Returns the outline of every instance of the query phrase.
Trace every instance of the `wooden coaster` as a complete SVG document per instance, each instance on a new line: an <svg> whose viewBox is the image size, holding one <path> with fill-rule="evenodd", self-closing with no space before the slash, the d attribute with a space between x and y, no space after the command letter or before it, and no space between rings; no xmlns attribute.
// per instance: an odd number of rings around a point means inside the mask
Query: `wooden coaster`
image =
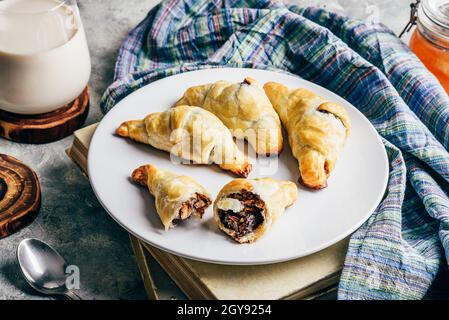
<svg viewBox="0 0 449 320"><path fill-rule="evenodd" d="M84 123L87 117L89 109L89 88L87 87L79 97L72 102L54 111L48 113L37 115L25 115L15 114L0 110L0 136L9 140L22 143L37 144L42 144L56 141L65 138L81 127Z"/></svg>
<svg viewBox="0 0 449 320"><path fill-rule="evenodd" d="M41 202L41 194L40 185L37 176L33 170L15 158L5 155L0 154L0 238L6 237L12 234L33 222L39 211Z"/></svg>

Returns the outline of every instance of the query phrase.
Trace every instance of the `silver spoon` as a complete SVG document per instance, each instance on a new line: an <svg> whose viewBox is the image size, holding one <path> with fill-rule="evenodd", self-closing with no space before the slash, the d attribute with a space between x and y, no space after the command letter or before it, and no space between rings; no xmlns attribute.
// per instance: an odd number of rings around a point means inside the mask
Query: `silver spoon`
<svg viewBox="0 0 449 320"><path fill-rule="evenodd" d="M62 295L72 300L81 300L81 298L71 290L67 289L66 282L67 277L66 270L67 264L61 255L48 245L40 240L34 239L24 239L19 245L17 251L17 258L23 274L28 283L36 290L47 295Z"/></svg>

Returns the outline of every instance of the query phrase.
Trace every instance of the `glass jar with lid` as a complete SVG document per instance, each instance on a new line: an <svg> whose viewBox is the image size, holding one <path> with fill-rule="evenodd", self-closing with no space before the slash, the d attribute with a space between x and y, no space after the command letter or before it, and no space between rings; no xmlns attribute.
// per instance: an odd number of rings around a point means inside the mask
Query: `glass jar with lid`
<svg viewBox="0 0 449 320"><path fill-rule="evenodd" d="M438 79L447 92L449 93L449 0L423 0L417 2L416 23L417 27L411 37L409 45L411 49L421 60L424 64Z"/></svg>

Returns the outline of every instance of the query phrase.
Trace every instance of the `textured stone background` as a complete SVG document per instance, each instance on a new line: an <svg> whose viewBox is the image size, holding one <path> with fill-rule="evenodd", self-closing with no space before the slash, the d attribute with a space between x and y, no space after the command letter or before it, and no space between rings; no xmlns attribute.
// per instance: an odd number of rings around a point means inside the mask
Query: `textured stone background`
<svg viewBox="0 0 449 320"><path fill-rule="evenodd" d="M42 239L57 249L70 263L79 266L81 274L81 289L79 293L85 299L142 299L146 297L129 243L127 233L123 230L110 218L97 201L87 180L67 157L64 152L73 139L69 137L61 141L43 146L33 146L11 143L0 139L0 152L17 157L35 169L40 179L43 193L43 202L40 214L33 224L19 233L0 241L0 299L40 299L44 298L31 289L22 278L16 262L15 253L17 245L22 239L30 237ZM154 0L78 0L89 43L93 67L91 80L92 96L92 103L87 125L99 121L102 116L98 106L98 101L108 84L112 81L114 62L120 44L128 33L146 14L148 10L158 2ZM319 5L338 12L362 18L380 20L398 33L406 23L409 16L409 0L333 0L327 1L297 0L292 2L308 5ZM183 298L183 296L160 268L154 262L152 266L156 273L155 279L161 298Z"/></svg>

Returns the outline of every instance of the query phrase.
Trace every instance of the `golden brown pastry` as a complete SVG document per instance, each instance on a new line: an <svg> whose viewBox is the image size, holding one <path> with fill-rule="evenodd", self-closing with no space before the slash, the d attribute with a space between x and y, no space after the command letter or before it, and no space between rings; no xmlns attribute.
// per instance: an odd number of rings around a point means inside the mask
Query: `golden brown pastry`
<svg viewBox="0 0 449 320"><path fill-rule="evenodd" d="M192 87L186 91L182 99L178 101L176 105L193 105L201 107L215 114L231 131L234 136L238 139L246 139L252 146L257 153L267 155L281 153L283 146L283 140L280 120L263 90L263 88L253 79L247 76L242 83L232 83L225 81L219 81L214 83Z"/></svg>
<svg viewBox="0 0 449 320"><path fill-rule="evenodd" d="M136 169L132 174L132 180L142 186L147 187L149 191L155 198L155 204L156 210L166 230L174 226L177 221L187 219L192 216L201 218L206 210L212 202L211 197L205 188L191 178L186 176L182 176L168 171L159 169L152 165L145 165Z"/></svg>
<svg viewBox="0 0 449 320"><path fill-rule="evenodd" d="M299 164L300 175L299 182L312 189L321 189L327 187L327 178L334 168L340 152L344 145L350 133L350 120L345 108L339 104L333 103L305 89L299 89L291 90L280 83L268 82L264 87L266 93L280 117L283 124L287 130L292 151Z"/></svg>
<svg viewBox="0 0 449 320"><path fill-rule="evenodd" d="M179 106L164 112L153 113L141 120L137 120L124 122L116 131L119 136L126 137L142 143L148 144L158 149L166 151L177 157L191 161L197 164L205 164L214 163L219 165L222 169L230 171L242 177L247 177L252 168L246 157L237 147L230 132L216 116L202 108L189 106Z"/></svg>
<svg viewBox="0 0 449 320"><path fill-rule="evenodd" d="M279 215L284 212L285 208L291 206L297 199L297 187L293 182L287 181L279 181L268 178L261 178L252 180L238 179L232 181L223 187L219 193L214 203L214 217L217 224L220 229L236 241L240 243L251 243L257 240L268 231L275 222Z"/></svg>

